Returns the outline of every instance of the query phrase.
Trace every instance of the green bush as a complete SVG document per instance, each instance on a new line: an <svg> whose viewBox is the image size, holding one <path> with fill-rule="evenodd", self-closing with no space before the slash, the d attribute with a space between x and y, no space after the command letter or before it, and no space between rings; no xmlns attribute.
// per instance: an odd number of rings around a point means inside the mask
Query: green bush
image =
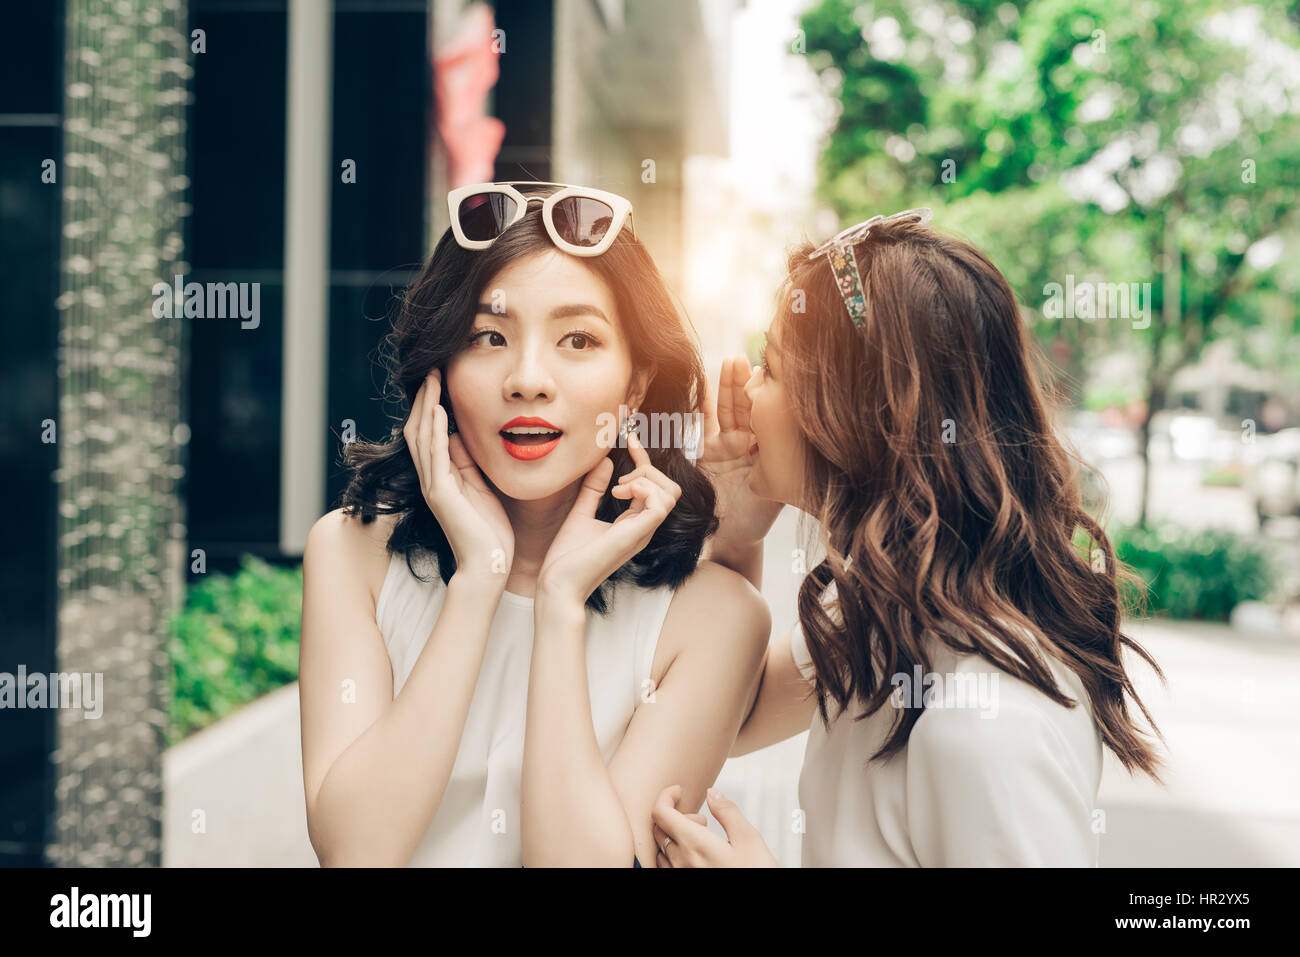
<svg viewBox="0 0 1300 957"><path fill-rule="evenodd" d="M1202 486L1219 487L1230 487L1239 488L1243 486L1245 481L1245 475L1243 469L1230 467L1208 468L1204 473L1202 479Z"/></svg>
<svg viewBox="0 0 1300 957"><path fill-rule="evenodd" d="M1146 583L1147 611L1152 614L1164 612L1173 618L1227 621L1233 608L1241 601L1267 599L1272 585L1272 572L1269 554L1263 546L1247 538L1222 530L1191 531L1174 526L1161 526L1150 529L1118 528L1109 531L1119 559L1134 568Z"/></svg>
<svg viewBox="0 0 1300 957"><path fill-rule="evenodd" d="M172 673L169 743L174 743L233 712L247 702L297 679L302 606L302 568L279 568L247 554L234 576L214 572L188 589L185 606L172 620L169 643Z"/></svg>

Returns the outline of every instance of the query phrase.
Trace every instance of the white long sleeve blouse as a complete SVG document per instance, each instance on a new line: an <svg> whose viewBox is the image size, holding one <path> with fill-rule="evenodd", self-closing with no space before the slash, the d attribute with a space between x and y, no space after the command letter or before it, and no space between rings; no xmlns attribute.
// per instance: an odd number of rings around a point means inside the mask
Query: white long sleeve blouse
<svg viewBox="0 0 1300 957"><path fill-rule="evenodd" d="M1080 704L1068 709L980 656L955 652L932 641L931 678L915 673L888 704L864 720L854 721L861 704L838 716L833 702L828 702L829 728L814 714L799 785L803 827L802 866L1097 866L1100 828L1095 807L1102 765L1102 743L1085 690L1074 672L1047 654L1043 654L1061 689ZM885 740L895 716L895 702L911 685L931 693L904 749L883 761L867 763ZM792 636L792 656L806 679L814 673L801 627L796 623Z"/></svg>

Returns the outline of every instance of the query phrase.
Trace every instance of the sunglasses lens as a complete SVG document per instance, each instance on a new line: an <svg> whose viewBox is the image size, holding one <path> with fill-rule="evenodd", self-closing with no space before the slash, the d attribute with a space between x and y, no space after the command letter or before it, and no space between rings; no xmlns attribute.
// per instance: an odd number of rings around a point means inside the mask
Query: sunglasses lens
<svg viewBox="0 0 1300 957"><path fill-rule="evenodd" d="M557 202L552 211L552 219L555 230L564 241L577 247L595 247L605 237L612 223L614 215L613 209L605 203L594 199L581 197L569 197Z"/></svg>
<svg viewBox="0 0 1300 957"><path fill-rule="evenodd" d="M517 203L512 197L502 193L479 193L465 198L460 204L457 214L462 232L470 241L486 241L494 239L502 233L515 214Z"/></svg>

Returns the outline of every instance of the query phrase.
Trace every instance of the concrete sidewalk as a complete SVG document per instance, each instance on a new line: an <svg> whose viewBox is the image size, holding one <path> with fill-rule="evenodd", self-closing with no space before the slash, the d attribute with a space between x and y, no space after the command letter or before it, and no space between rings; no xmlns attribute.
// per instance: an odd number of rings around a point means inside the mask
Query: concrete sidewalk
<svg viewBox="0 0 1300 957"><path fill-rule="evenodd" d="M1183 622L1149 622L1134 626L1132 634L1156 660L1168 678L1167 689L1141 661L1129 666L1139 693L1168 742L1166 788L1139 774L1131 777L1108 751L1098 805L1107 812L1107 830L1102 839L1102 866L1300 866L1300 662L1300 643L1275 636L1245 634L1223 626Z"/></svg>

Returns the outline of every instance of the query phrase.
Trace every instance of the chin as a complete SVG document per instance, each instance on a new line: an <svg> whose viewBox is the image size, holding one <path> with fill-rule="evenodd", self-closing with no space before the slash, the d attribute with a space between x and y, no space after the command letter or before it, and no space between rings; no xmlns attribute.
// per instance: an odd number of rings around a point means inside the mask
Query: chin
<svg viewBox="0 0 1300 957"><path fill-rule="evenodd" d="M519 461L505 455L506 462L494 463L492 474L486 475L490 482L502 495L517 501L534 501L549 498L582 479L586 471L575 471L579 466L567 467L565 463L537 461L531 462Z"/></svg>
<svg viewBox="0 0 1300 957"><path fill-rule="evenodd" d="M565 486L568 482L558 481L552 476L544 476L539 472L535 474L519 474L523 469L514 469L506 465L504 473L487 476L492 484L501 495L516 501L536 501L553 495Z"/></svg>

